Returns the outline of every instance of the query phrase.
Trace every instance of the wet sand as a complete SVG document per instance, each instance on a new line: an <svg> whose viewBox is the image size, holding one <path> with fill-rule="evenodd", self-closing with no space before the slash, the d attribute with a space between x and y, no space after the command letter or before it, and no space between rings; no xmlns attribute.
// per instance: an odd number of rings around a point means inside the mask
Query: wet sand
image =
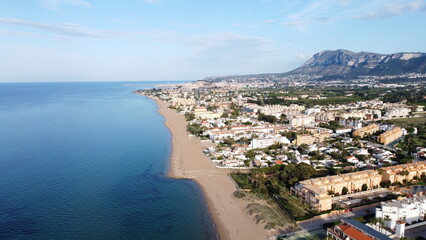
<svg viewBox="0 0 426 240"><path fill-rule="evenodd" d="M256 224L249 215L246 210L247 202L233 197L233 193L238 189L228 175L231 171L227 169L222 169L216 168L210 160L203 154L202 150L207 146L196 137L192 136L188 136L186 129L187 122L184 117L172 109L167 109L168 103L155 98L151 98L155 100L159 108L159 112L165 119L165 124L169 129L172 134L172 152L170 160L169 176L173 178L187 178L192 179L198 183L202 190L207 201L208 208L216 226L220 239L225 240L235 240L268 239L268 233L261 224Z"/></svg>

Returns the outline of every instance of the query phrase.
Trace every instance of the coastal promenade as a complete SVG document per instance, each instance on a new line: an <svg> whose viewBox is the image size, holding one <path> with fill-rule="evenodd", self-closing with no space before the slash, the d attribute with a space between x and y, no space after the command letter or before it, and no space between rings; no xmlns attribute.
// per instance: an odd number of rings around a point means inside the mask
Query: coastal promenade
<svg viewBox="0 0 426 240"><path fill-rule="evenodd" d="M236 239L243 240L259 240L266 239L272 234L265 230L261 224L256 224L246 210L247 202L233 197L234 192L237 188L228 175L230 170L216 168L206 156L201 152L205 147L200 140L194 137L189 137L186 131L186 127L187 123L184 117L174 110L167 108L168 103L155 98L151 98L155 100L159 108L159 112L165 119L165 125L169 128L172 135L172 152L170 161L169 176L175 178L187 178L192 179L198 183L202 190L206 199L210 213L216 225L217 230L221 239L226 240Z"/></svg>

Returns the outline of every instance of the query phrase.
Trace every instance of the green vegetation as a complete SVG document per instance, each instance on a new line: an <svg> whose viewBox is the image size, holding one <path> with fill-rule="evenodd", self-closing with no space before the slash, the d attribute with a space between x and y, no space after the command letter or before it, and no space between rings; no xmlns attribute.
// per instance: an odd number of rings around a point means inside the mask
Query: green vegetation
<svg viewBox="0 0 426 240"><path fill-rule="evenodd" d="M191 123L193 124L188 124L187 127L187 131L194 135L199 136L203 136L203 132L207 129L206 128L201 126L202 125L195 123Z"/></svg>
<svg viewBox="0 0 426 240"><path fill-rule="evenodd" d="M405 136L403 141L400 142L397 146L410 154L411 153L415 152L417 147L426 147L426 116L422 115L421 117L405 118L385 121L385 122L402 126L406 128L409 134ZM417 134L414 134L414 128L417 128Z"/></svg>
<svg viewBox="0 0 426 240"><path fill-rule="evenodd" d="M254 169L247 173L236 172L236 173L230 175L242 189L250 189L253 193L262 195L267 198L271 198L286 212L295 220L300 220L308 218L315 215L317 213L299 199L290 195L289 191L290 187L294 186L297 182L308 179L317 174L316 170L310 165L303 163L295 165L291 163L287 165L280 165L259 169Z"/></svg>
<svg viewBox="0 0 426 240"><path fill-rule="evenodd" d="M258 114L258 120L261 121L267 122L270 123L275 123L279 120L274 116L270 115L266 115L260 112Z"/></svg>
<svg viewBox="0 0 426 240"><path fill-rule="evenodd" d="M344 126L340 125L338 121L331 121L327 124L328 123L320 123L319 126L325 128L331 129L331 130L335 131L335 130L343 127Z"/></svg>
<svg viewBox="0 0 426 240"><path fill-rule="evenodd" d="M245 200L250 202L247 207L248 212L252 216L256 223L260 223L264 224L264 228L269 230L270 229L275 229L278 227L287 227L291 223L291 219L287 215L283 213L279 207L273 200L266 198L262 195L255 194L243 191L234 191L234 197Z"/></svg>

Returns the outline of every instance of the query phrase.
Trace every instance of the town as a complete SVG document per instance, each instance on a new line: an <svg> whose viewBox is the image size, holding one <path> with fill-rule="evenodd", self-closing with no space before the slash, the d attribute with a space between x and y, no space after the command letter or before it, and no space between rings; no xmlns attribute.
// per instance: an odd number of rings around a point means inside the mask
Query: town
<svg viewBox="0 0 426 240"><path fill-rule="evenodd" d="M347 84L337 81L325 82L319 86L315 81L307 84L284 84L266 79L255 81L228 79L217 81L210 79L194 82L162 86L153 89L137 90L142 94L155 97L169 103L169 107L184 115L188 123L187 128L189 137L198 137L206 146L204 153L217 168L233 169L231 176L240 189L235 193L235 197L244 198L251 194L269 197L297 227L283 222L264 219L265 228L279 228L286 229L280 238L298 239L297 234L307 234L308 239L326 238L333 239L401 239L407 237L413 238L426 235L426 198L425 193L426 169L426 90L423 81L409 84L377 83L377 79L366 77ZM321 216L339 216L350 213L354 208L366 208L351 218L344 217L313 227L304 227L306 223ZM425 77L407 74L412 79Z"/></svg>

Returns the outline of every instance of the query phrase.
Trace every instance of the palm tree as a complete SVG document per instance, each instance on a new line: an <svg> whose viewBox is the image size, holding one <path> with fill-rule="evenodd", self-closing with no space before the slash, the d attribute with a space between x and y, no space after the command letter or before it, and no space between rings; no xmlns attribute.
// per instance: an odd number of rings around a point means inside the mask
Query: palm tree
<svg viewBox="0 0 426 240"><path fill-rule="evenodd" d="M384 219L380 217L378 218L377 219L379 226L380 231L384 229L383 228L385 224L384 220L382 220Z"/></svg>
<svg viewBox="0 0 426 240"><path fill-rule="evenodd" d="M389 215L385 215L384 220L386 224L387 222L386 227L390 227L390 223L391 219Z"/></svg>
<svg viewBox="0 0 426 240"><path fill-rule="evenodd" d="M370 224L371 224L376 228L378 222L378 218L374 217L370 219Z"/></svg>

